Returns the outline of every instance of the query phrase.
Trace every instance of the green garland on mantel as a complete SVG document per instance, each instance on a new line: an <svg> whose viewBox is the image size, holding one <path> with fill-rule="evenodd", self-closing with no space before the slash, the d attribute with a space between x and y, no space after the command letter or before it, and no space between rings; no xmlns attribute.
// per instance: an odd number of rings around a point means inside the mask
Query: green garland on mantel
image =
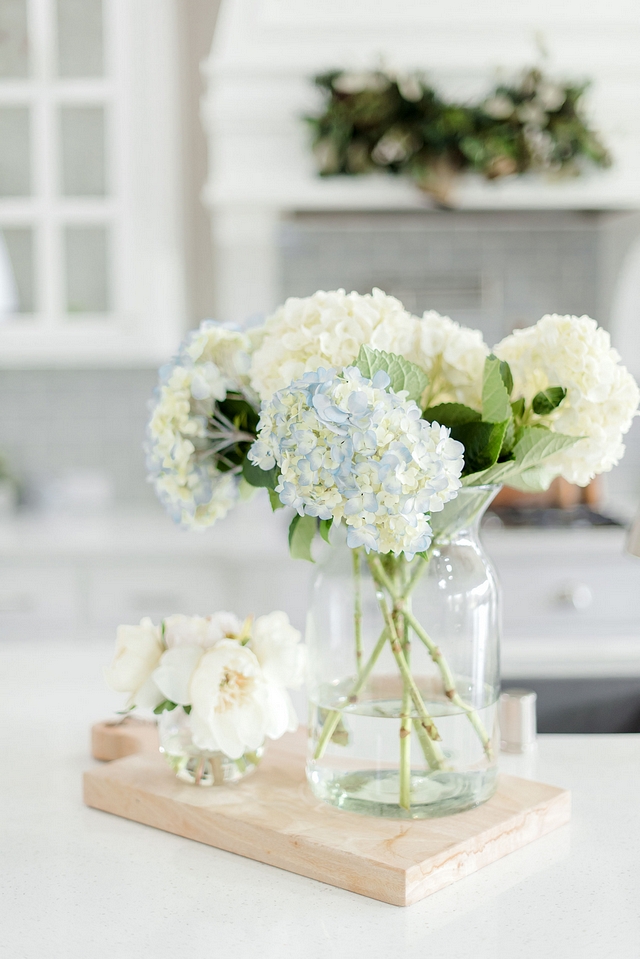
<svg viewBox="0 0 640 959"><path fill-rule="evenodd" d="M549 175L580 175L589 164L605 168L612 162L609 153L580 111L580 102L588 83L564 84L547 79L539 69L529 69L515 85L500 85L477 106L445 101L420 75L399 76L380 70L365 72L333 71L314 78L327 99L321 114L304 118L313 131L313 147L321 176L360 175L376 171L408 176L440 205L451 206L450 195L455 176L466 171L474 171L491 180L528 172L545 173Z"/></svg>

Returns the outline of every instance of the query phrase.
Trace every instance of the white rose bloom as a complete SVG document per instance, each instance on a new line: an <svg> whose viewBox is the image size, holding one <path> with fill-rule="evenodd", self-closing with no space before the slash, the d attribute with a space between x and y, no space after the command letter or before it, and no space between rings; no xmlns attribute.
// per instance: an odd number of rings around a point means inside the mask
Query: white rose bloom
<svg viewBox="0 0 640 959"><path fill-rule="evenodd" d="M165 698L152 679L152 674L159 662L164 650L160 628L155 626L150 619L144 618L139 626L123 625L117 628L116 651L112 665L105 669L105 678L109 686L116 691L130 693L127 708L135 706L153 709Z"/></svg>
<svg viewBox="0 0 640 959"><path fill-rule="evenodd" d="M208 617L188 616L178 614L168 617L164 622L164 639L168 648L180 646L199 646L203 648L208 648L225 638L232 638L238 636L243 626L235 614L223 610Z"/></svg>
<svg viewBox="0 0 640 959"><path fill-rule="evenodd" d="M424 312L420 325L419 338L414 355L407 357L424 369L430 378L428 404L431 406L447 402L458 402L479 410L481 406L482 385L485 359L490 353L480 331L465 327L434 311Z"/></svg>
<svg viewBox="0 0 640 959"><path fill-rule="evenodd" d="M238 759L248 750L254 750L263 744L265 735L277 740L287 729L290 721L288 704L283 690L267 683L257 658L249 649L231 640L223 640L203 654L191 678L190 691L192 710L190 715L194 741L199 748L211 750L219 749L232 759Z"/></svg>
<svg viewBox="0 0 640 959"><path fill-rule="evenodd" d="M568 391L561 405L542 421L556 432L585 438L572 447L553 456L544 464L548 481L561 474L569 482L584 486L597 474L610 470L621 459L625 448L621 438L628 430L637 411L640 395L635 380L621 364L619 354L611 347L609 334L588 317L546 315L534 326L514 332L495 347L495 354L509 363L514 377L514 397L524 397L528 405L537 392L553 386L560 386Z"/></svg>
<svg viewBox="0 0 640 959"><path fill-rule="evenodd" d="M341 369L354 362L362 345L369 344L379 349L392 350L411 360L417 341L417 320L406 311L400 301L375 288L371 294L346 293L342 290L328 292L320 291L307 298L290 298L266 321L261 344L253 354L250 377L252 385L262 400L268 400L274 392L287 386L306 372L314 371L320 367Z"/></svg>

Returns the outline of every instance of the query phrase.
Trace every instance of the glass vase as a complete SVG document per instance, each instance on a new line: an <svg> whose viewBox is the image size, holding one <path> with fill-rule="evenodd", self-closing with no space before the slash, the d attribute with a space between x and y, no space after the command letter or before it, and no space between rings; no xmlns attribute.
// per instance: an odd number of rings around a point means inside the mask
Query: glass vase
<svg viewBox="0 0 640 959"><path fill-rule="evenodd" d="M158 723L160 750L180 781L199 786L216 786L239 782L256 769L263 755L264 747L246 753L238 759L232 759L220 751L203 750L194 743L189 715L181 705L172 710L165 710L160 715Z"/></svg>
<svg viewBox="0 0 640 959"><path fill-rule="evenodd" d="M464 488L441 513L432 515L434 539L428 553L411 559L347 548L342 527L334 532L334 544L326 550L314 583L307 630L310 714L307 777L314 795L330 804L351 811L385 817L416 819L438 817L466 810L487 800L495 791L497 780L497 702L499 694L499 596L495 573L478 539L479 523L499 487Z"/></svg>

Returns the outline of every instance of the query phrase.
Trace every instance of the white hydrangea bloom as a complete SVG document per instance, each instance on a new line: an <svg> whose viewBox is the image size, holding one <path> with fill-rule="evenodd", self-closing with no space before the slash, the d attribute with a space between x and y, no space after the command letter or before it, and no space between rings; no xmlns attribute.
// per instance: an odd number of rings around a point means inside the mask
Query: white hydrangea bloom
<svg viewBox="0 0 640 959"><path fill-rule="evenodd" d="M357 368L351 366L337 376L335 370L318 369L274 394L270 402L263 406L256 442L249 452L249 459L266 470L277 464L281 473L277 491L282 502L303 513L324 519L345 520L348 545L409 556L427 549L432 537L427 513L442 510L444 504L457 495L463 464L463 445L451 439L447 428L424 421L417 405L403 394L387 391L389 376L380 370L372 380L365 379Z"/></svg>
<svg viewBox="0 0 640 959"><path fill-rule="evenodd" d="M251 339L242 332L226 328L211 321L206 321L187 337L175 359L160 370L160 384L156 391L148 426L146 447L149 476L161 501L175 521L194 529L205 529L224 516L235 505L238 496L237 479L218 470L212 457L208 455L207 422L213 411L215 401L223 401L228 391L239 391L248 389L248 371L250 363Z"/></svg>
<svg viewBox="0 0 640 959"><path fill-rule="evenodd" d="M363 343L398 354L411 359L419 341L419 321L404 309L400 301L375 288L371 294L346 293L342 289L331 292L319 291L307 298L290 298L266 320L261 345L254 351L251 367L251 380L253 387L263 401L268 400L274 392L287 386L305 373L323 367L341 369L354 362Z"/></svg>
<svg viewBox="0 0 640 959"><path fill-rule="evenodd" d="M424 312L420 325L419 339L415 353L408 358L424 369L430 380L428 402L430 406L448 402L459 402L479 410L481 403L484 363L490 351L484 341L480 331L465 327L434 311Z"/></svg>
<svg viewBox="0 0 640 959"><path fill-rule="evenodd" d="M548 480L560 475L570 482L584 486L597 474L610 470L621 458L625 449L622 438L630 427L637 410L640 396L635 380L621 364L619 354L611 347L609 334L588 317L546 315L534 326L514 332L495 347L495 354L510 364L514 379L514 397L524 397L528 405L537 392L553 386L560 386L567 390L567 395L559 407L544 419L544 424L556 432L585 438L572 447L551 457L544 465Z"/></svg>

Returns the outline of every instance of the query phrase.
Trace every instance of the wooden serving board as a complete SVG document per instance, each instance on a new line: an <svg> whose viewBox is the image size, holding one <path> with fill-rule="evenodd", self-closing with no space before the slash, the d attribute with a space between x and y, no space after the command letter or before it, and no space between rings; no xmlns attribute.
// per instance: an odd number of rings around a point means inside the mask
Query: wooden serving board
<svg viewBox="0 0 640 959"><path fill-rule="evenodd" d="M258 771L236 786L200 788L179 782L158 752L141 752L94 769L84 774L84 800L87 805L395 905L409 905L466 876L570 821L570 793L556 787L502 775L498 791L488 802L471 811L444 818L424 821L386 820L337 810L317 800L307 786L304 773L304 739L298 732L270 745Z"/></svg>

